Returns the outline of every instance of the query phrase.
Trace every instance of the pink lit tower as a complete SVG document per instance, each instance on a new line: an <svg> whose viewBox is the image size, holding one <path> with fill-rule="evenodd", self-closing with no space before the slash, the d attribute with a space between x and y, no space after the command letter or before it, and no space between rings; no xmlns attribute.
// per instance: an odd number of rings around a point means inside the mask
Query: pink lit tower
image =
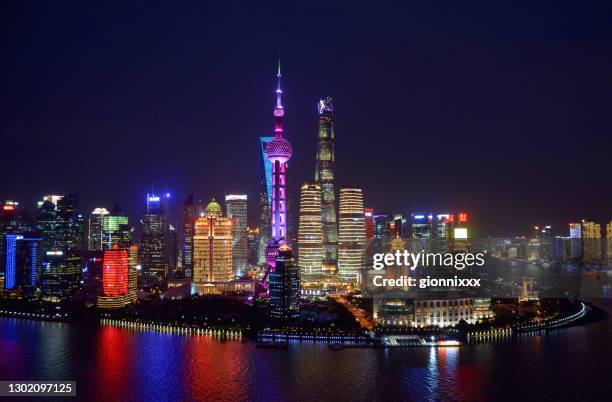
<svg viewBox="0 0 612 402"><path fill-rule="evenodd" d="M286 185L286 163L291 158L292 152L291 144L287 140L283 138L283 122L284 110L282 105L281 74L280 60L279 58L277 77L276 102L276 106L274 110L275 124L275 139L265 144L265 150L268 158L273 165L272 176L272 194L271 217L271 239L266 248L265 253L265 258L268 265L273 269L276 267L276 259L279 247L287 244L286 238L287 234Z"/></svg>

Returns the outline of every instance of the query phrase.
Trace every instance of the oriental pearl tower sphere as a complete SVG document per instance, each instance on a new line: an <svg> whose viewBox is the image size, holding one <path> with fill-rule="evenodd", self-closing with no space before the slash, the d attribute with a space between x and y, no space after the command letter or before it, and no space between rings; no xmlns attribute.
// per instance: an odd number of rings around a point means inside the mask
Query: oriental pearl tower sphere
<svg viewBox="0 0 612 402"><path fill-rule="evenodd" d="M281 74L280 61L279 59L277 78L278 83L276 91L276 106L274 110L275 124L275 139L265 144L265 150L267 157L271 162L273 167L272 176L271 235L271 239L266 248L265 253L266 264L275 269L279 246L286 245L287 229L286 190L286 164L292 155L292 149L291 145L287 140L283 138L283 121L284 111L281 100L282 91L281 88Z"/></svg>

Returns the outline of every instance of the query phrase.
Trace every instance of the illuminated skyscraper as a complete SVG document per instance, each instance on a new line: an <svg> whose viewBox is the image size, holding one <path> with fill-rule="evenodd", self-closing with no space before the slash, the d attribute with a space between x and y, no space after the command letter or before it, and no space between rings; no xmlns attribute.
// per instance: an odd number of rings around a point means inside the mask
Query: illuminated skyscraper
<svg viewBox="0 0 612 402"><path fill-rule="evenodd" d="M21 234L9 233L4 236L4 251L3 255L4 263L4 289L10 292L15 291L35 290L40 284L40 266L41 262L40 249L42 238L34 234Z"/></svg>
<svg viewBox="0 0 612 402"><path fill-rule="evenodd" d="M41 246L41 251L43 255L49 250L55 247L56 243L56 234L58 225L59 225L56 205L49 201L44 201L39 207L36 223L36 229L44 237Z"/></svg>
<svg viewBox="0 0 612 402"><path fill-rule="evenodd" d="M208 286L216 282L228 282L233 279L232 248L232 220L222 216L221 206L213 198L207 207L205 216L198 218L195 223L194 244L194 269L193 280L197 287L199 292L204 294L203 287Z"/></svg>
<svg viewBox="0 0 612 402"><path fill-rule="evenodd" d="M45 201L39 202L39 215L37 221L37 230L44 236L43 249L46 250L53 248L65 251L81 251L85 248L84 227L84 216L78 212L78 197L74 194L68 194L64 196L46 196L42 198Z"/></svg>
<svg viewBox="0 0 612 402"><path fill-rule="evenodd" d="M259 244L258 255L258 262L262 265L265 261L265 249L270 239L271 227L272 182L272 171L273 167L272 163L268 158L265 149L266 143L271 142L275 137L259 137L260 143L260 160L261 160L259 172L260 178L260 206L259 227L260 231L258 240Z"/></svg>
<svg viewBox="0 0 612 402"><path fill-rule="evenodd" d="M582 220L582 225L581 229L583 246L583 261L586 263L590 263L597 264L601 262L602 258L601 225L591 221Z"/></svg>
<svg viewBox="0 0 612 402"><path fill-rule="evenodd" d="M110 250L116 243L122 248L127 248L132 242L132 232L129 223L129 217L124 213L122 213L118 205L114 209L112 213L104 215L102 218L102 242L103 250Z"/></svg>
<svg viewBox="0 0 612 402"><path fill-rule="evenodd" d="M379 213L372 216L373 223L373 240L371 248L371 254L382 253L386 253L389 248L391 242L394 237L390 225L390 218L387 214Z"/></svg>
<svg viewBox="0 0 612 402"><path fill-rule="evenodd" d="M323 239L321 207L321 187L317 184L311 184L305 183L301 188L299 216L298 241L298 265L301 270L301 277L303 281L315 281L322 276L322 243Z"/></svg>
<svg viewBox="0 0 612 402"><path fill-rule="evenodd" d="M434 237L433 218L432 214L427 215L419 213L414 213L411 215L412 219L411 229L412 239L412 246L413 252L422 252L420 251L430 252L431 248L432 238Z"/></svg>
<svg viewBox="0 0 612 402"><path fill-rule="evenodd" d="M70 251L65 251L57 249L52 249L45 252L43 259L41 273L41 285L43 300L47 301L56 302L70 298L80 287L79 283L82 267L82 258L80 252Z"/></svg>
<svg viewBox="0 0 612 402"><path fill-rule="evenodd" d="M569 226L570 247L569 248L569 257L573 259L579 259L582 255L582 228L581 223L570 223Z"/></svg>
<svg viewBox="0 0 612 402"><path fill-rule="evenodd" d="M67 194L57 201L56 209L58 220L58 225L56 228L56 247L65 250L82 252L85 248L85 231L84 216L79 212L78 197L76 194Z"/></svg>
<svg viewBox="0 0 612 402"><path fill-rule="evenodd" d="M106 208L95 208L91 213L89 218L88 239L88 250L102 250L103 248L102 232L103 228L103 218L110 213Z"/></svg>
<svg viewBox="0 0 612 402"><path fill-rule="evenodd" d="M591 221L587 221L583 220L581 229L582 237L586 239L597 239L601 238L601 225Z"/></svg>
<svg viewBox="0 0 612 402"><path fill-rule="evenodd" d="M334 163L335 159L334 146L334 121L332 99L328 97L319 101L318 107L319 117L319 129L316 161L315 182L321 186L322 196L323 247L323 265L324 269L335 272L337 267L338 253L338 229L336 217L334 183Z"/></svg>
<svg viewBox="0 0 612 402"><path fill-rule="evenodd" d="M146 199L146 211L143 215L141 222L142 226L140 255L144 281L148 283L155 282L162 282L166 280L169 270L168 241L168 237L167 233L169 228L168 220L166 215L164 201L162 196L154 194L147 194Z"/></svg>
<svg viewBox="0 0 612 402"><path fill-rule="evenodd" d="M358 282L358 275L365 266L365 246L366 241L363 193L361 188L357 187L343 187L340 188L339 209L338 255L338 270L340 280L345 283L354 283Z"/></svg>
<svg viewBox="0 0 612 402"><path fill-rule="evenodd" d="M103 295L99 295L97 305L102 308L118 308L126 306L133 301L130 292L130 280L128 250L120 248L118 244L114 244L112 249L104 251L103 264Z"/></svg>
<svg viewBox="0 0 612 402"><path fill-rule="evenodd" d="M284 110L282 104L281 76L280 59L279 61L277 77L276 106L274 110L275 121L274 140L266 143L265 149L268 160L273 164L272 178L271 219L271 238L265 251L265 258L268 265L273 269L276 264L276 257L278 254L278 248L287 242L286 175L286 165L292 154L292 149L291 145L287 140L283 138L283 122Z"/></svg>
<svg viewBox="0 0 612 402"><path fill-rule="evenodd" d="M270 316L275 319L287 322L296 321L299 317L300 281L300 270L295 263L291 248L286 245L281 245L277 250L278 254L275 263L276 266L274 272L270 273L269 283L270 303Z"/></svg>
<svg viewBox="0 0 612 402"><path fill-rule="evenodd" d="M82 268L82 253L85 246L84 225L84 216L78 212L78 197L72 193L64 196L45 196L43 201L40 205L37 223L37 229L43 237L40 251L42 256L41 283L43 299L54 302L69 298L80 286L80 276Z"/></svg>
<svg viewBox="0 0 612 402"><path fill-rule="evenodd" d="M0 201L0 291L4 288L5 273L8 276L10 269L8 264L12 261L10 257L12 251L5 247L12 243L16 248L18 243L13 236L12 240L7 236L12 235L23 235L32 232L32 225L26 217L25 211L20 207L19 202L12 200ZM15 267L16 270L20 272L19 262L17 261ZM13 253L13 258L17 258L15 248L15 253Z"/></svg>
<svg viewBox="0 0 612 402"><path fill-rule="evenodd" d="M233 269L235 277L240 277L246 273L247 263L247 256L248 242L246 228L247 230L247 195L240 195L232 194L225 196L226 208L226 214L228 218L232 220L232 237Z"/></svg>
<svg viewBox="0 0 612 402"><path fill-rule="evenodd" d="M366 245L366 266L371 267L373 263L374 245L374 230L375 226L374 221L374 210L371 208L364 208L365 223Z"/></svg>
<svg viewBox="0 0 612 402"><path fill-rule="evenodd" d="M374 210L371 208L364 208L365 223L366 239L370 239L374 237Z"/></svg>
<svg viewBox="0 0 612 402"><path fill-rule="evenodd" d="M127 250L121 250L116 243L111 250L104 251L103 264L103 291L106 296L122 296L127 294L128 288L128 254Z"/></svg>
<svg viewBox="0 0 612 402"><path fill-rule="evenodd" d="M195 211L194 198L193 194L190 194L185 201L181 209L181 239L180 244L181 264L181 268L185 277L187 278L191 278L193 273L193 242L195 219Z"/></svg>
<svg viewBox="0 0 612 402"><path fill-rule="evenodd" d="M451 238L451 234L452 224L454 221L454 215L447 213L442 214L437 214L435 217L435 236L439 241L445 241Z"/></svg>
<svg viewBox="0 0 612 402"><path fill-rule="evenodd" d="M132 244L127 248L128 254L128 292L127 299L129 303L137 302L137 282L138 252L139 250L138 245Z"/></svg>

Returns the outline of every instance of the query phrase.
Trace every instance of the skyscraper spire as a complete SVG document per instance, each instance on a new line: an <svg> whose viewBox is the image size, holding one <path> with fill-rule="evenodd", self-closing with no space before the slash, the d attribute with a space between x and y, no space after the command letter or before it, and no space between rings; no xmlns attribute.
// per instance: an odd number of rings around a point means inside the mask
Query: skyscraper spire
<svg viewBox="0 0 612 402"><path fill-rule="evenodd" d="M277 78L276 101L276 106L274 110L275 122L275 138L282 138L283 130L283 123L282 118L284 114L282 103L281 74L280 51L279 54L278 63Z"/></svg>
<svg viewBox="0 0 612 402"><path fill-rule="evenodd" d="M278 62L277 81L277 94L281 94L282 93L281 88L281 64L280 53L279 55ZM282 109L282 106L279 104L281 103L277 103L277 108L279 105Z"/></svg>

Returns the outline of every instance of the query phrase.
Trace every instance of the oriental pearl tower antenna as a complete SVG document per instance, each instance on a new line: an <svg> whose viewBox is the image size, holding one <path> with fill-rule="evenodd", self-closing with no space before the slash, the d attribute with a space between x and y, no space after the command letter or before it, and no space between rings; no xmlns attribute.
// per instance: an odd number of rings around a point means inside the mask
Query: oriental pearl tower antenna
<svg viewBox="0 0 612 402"><path fill-rule="evenodd" d="M265 259L271 270L273 271L276 265L276 259L279 247L287 244L286 178L286 164L292 155L292 149L291 145L287 140L283 138L283 122L284 110L282 104L281 73L280 57L279 56L277 77L276 104L274 111L275 126L274 130L275 138L265 145L265 152L273 167L272 172L272 194L271 217L271 239L266 248L265 253Z"/></svg>

